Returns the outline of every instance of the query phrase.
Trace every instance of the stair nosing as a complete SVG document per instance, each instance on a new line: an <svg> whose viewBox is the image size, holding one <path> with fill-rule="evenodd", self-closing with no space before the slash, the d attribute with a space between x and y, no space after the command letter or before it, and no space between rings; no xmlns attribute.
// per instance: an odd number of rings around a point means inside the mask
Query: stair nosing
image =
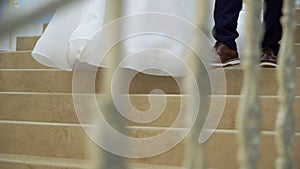
<svg viewBox="0 0 300 169"><path fill-rule="evenodd" d="M1 152L0 157L0 162L6 162L23 164L27 164L44 165L49 166L64 167L83 168L87 167L88 165L86 164L84 164L88 162L88 160L77 159L61 158L54 157L38 156L29 155L11 154L2 154Z"/></svg>
<svg viewBox="0 0 300 169"><path fill-rule="evenodd" d="M14 154L2 154L4 153L0 154L0 162L4 162L20 164L39 165L49 166L58 167L62 167L83 168L87 168L89 163L91 163L91 160L85 159L62 158L55 157L37 156L30 155ZM174 166L162 165L154 164L140 163L130 162L128 163L130 167L137 168L134 166L144 167L148 167L146 168L153 167L166 167L174 169L184 169L180 166Z"/></svg>
<svg viewBox="0 0 300 169"><path fill-rule="evenodd" d="M94 93L96 94L90 93L72 93L46 92L10 92L0 91L0 96L1 94L6 95L38 95L57 96L63 96L82 95L91 95L100 96L104 94L99 93ZM122 94L123 96L142 97L146 97L150 96L155 97L188 97L188 95L186 94L146 94ZM240 95L228 95L216 94L214 95L210 95L213 97L217 97L234 98L240 98L244 96ZM277 98L278 100L279 96L277 95L259 95L260 100L261 99L270 98ZM294 96L295 99L299 99L300 97L300 96Z"/></svg>
<svg viewBox="0 0 300 169"><path fill-rule="evenodd" d="M83 126L87 127L91 125L86 125L70 123L60 123L42 122L36 122L18 121L0 120L0 126L1 124L14 125L23 125L42 126L46 126L65 127L79 127ZM133 129L152 130L169 130L182 131L186 131L189 129L187 128L172 128L168 127L150 126L126 126L127 129ZM239 133L239 131L235 129L234 130L224 129L213 129L214 133L219 134L235 134ZM264 135L268 136L272 136L276 135L276 132L274 131L261 131L261 134ZM295 132L294 135L298 137L300 136L300 132ZM211 131L211 129L209 129L207 130Z"/></svg>

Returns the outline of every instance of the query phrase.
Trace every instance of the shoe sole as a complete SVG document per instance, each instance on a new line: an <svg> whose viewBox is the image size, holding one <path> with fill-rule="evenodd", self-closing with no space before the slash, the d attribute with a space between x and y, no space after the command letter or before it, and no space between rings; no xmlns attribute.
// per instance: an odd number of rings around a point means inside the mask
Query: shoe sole
<svg viewBox="0 0 300 169"><path fill-rule="evenodd" d="M261 65L260 66L264 68L276 68L277 66L277 64L270 62L264 62L259 64Z"/></svg>
<svg viewBox="0 0 300 169"><path fill-rule="evenodd" d="M212 63L211 66L216 67L226 67L238 65L240 64L240 60L238 59L234 60L233 60L223 63Z"/></svg>

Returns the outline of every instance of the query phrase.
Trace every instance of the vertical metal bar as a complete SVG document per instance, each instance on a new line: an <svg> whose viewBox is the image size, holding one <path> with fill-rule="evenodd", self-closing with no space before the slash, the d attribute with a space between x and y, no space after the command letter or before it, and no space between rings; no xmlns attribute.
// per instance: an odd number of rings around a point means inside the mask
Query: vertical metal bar
<svg viewBox="0 0 300 169"><path fill-rule="evenodd" d="M280 104L277 116L276 125L276 143L277 147L278 155L276 162L276 169L289 169L293 168L292 155L294 132L294 116L293 112L294 94L295 87L296 71L294 47L295 23L295 9L294 11L295 4L295 0L284 0L283 9L283 16L281 21L283 28L283 37L281 41L281 46L279 54L279 64L277 73L277 77L279 86L279 102Z"/></svg>
<svg viewBox="0 0 300 169"><path fill-rule="evenodd" d="M112 98L112 93L111 88L113 76L121 59L121 48L118 44L112 55L108 59L108 68L104 69L103 82L103 92L104 96L100 102L102 103L103 107L102 106L103 112L105 117L113 119L116 123L113 127L121 132L125 132L124 126L125 128L124 122L119 119L121 118L114 118L115 114L113 111L117 111L114 106ZM100 147L96 148L93 146L95 150L91 150L91 154L94 155L94 163L92 167L94 169L127 169L127 164L124 158L118 156L106 151L100 149ZM108 0L106 4L107 12L105 15L106 23L117 19L121 16L122 12L122 4L125 2L122 0ZM106 131L101 130L101 124L99 124L99 128L97 128L97 132L102 134L99 135L100 139L106 139L104 135L108 136L111 134ZM117 27L111 38L116 40L119 38L121 31L121 27ZM119 85L121 83L115 82ZM126 147L126 145L123 146ZM108 138L111 139L113 138Z"/></svg>
<svg viewBox="0 0 300 169"><path fill-rule="evenodd" d="M244 75L242 92L242 96L237 114L237 119L236 124L239 131L238 136L238 145L239 143L238 158L241 169L253 169L257 168L257 163L260 156L260 140L261 118L260 105L258 95L259 70L260 72L259 63L259 59L260 43L262 32L261 14L262 8L262 0L252 0L247 2L247 6L246 29L246 47L244 55L243 63Z"/></svg>
<svg viewBox="0 0 300 169"><path fill-rule="evenodd" d="M189 105L187 111L193 111L192 109L196 105L200 104L198 113L197 118L189 136L186 143L187 148L185 156L185 162L184 164L186 169L205 169L205 159L204 144L199 144L199 137L204 124L206 115L207 115L209 104L208 99L210 88L208 81L209 81L208 75L203 65L199 64L199 60L192 56L189 60L189 66L194 75L197 79L198 88L193 88L192 81L192 77L188 77L188 78L185 84L186 90L189 93L197 93L193 91L199 90L201 103L196 102L196 99L189 99L188 103ZM207 33L209 29L208 26L209 6L210 2L207 0L196 1L196 5L197 9L196 11L197 17L197 22L198 20L197 26L201 31ZM188 96L192 98L194 96Z"/></svg>

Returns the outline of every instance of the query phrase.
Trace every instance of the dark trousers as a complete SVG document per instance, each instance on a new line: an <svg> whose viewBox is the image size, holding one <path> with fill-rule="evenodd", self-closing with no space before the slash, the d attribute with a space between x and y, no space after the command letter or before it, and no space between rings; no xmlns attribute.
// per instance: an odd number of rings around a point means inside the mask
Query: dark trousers
<svg viewBox="0 0 300 169"><path fill-rule="evenodd" d="M214 15L215 25L213 29L213 36L218 42L222 42L226 44L231 48L236 50L237 46L235 40L239 35L237 31L237 23L240 12L242 8L242 0L216 0L215 3ZM265 4L266 4L265 8L264 17L265 28L264 37L263 36L261 47L268 47L272 49L277 56L279 50L279 46L278 42L280 41L282 34L282 27L280 23L280 18L282 15L282 0L265 0Z"/></svg>

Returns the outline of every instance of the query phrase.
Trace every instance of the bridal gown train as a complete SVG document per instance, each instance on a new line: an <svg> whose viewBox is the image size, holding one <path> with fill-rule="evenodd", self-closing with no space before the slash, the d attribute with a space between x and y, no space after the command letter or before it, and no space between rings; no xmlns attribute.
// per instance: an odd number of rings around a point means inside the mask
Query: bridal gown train
<svg viewBox="0 0 300 169"><path fill-rule="evenodd" d="M58 8L44 33L37 43L32 53L33 58L40 63L50 67L71 71L74 65L75 59L94 65L105 66L105 60L100 63L94 63L96 59L104 59L100 58L83 57L85 52L92 49L92 46L100 43L90 43L96 41L100 41L105 43L106 39L101 39L100 34L104 27L105 19L106 14L112 10L107 8L107 0L75 0L71 4ZM124 54L127 58L121 66L149 74L160 75L166 75L166 71L173 76L182 76L186 73L184 65L187 59L187 47L178 40L170 39L169 37L155 34L144 34L141 36L133 36L124 40L124 44L126 52ZM132 16L146 13L165 14L182 18L192 24L197 22L196 9L195 5L197 0L141 0L124 0L123 16ZM133 25L142 28L146 26L160 26L159 15L156 21L150 21L141 19ZM212 14L214 1L211 1L211 12L208 22L212 28L213 23ZM136 29L127 24L128 29ZM239 24L239 30L244 25ZM187 31L186 36L190 36ZM238 46L243 46L240 42Z"/></svg>

